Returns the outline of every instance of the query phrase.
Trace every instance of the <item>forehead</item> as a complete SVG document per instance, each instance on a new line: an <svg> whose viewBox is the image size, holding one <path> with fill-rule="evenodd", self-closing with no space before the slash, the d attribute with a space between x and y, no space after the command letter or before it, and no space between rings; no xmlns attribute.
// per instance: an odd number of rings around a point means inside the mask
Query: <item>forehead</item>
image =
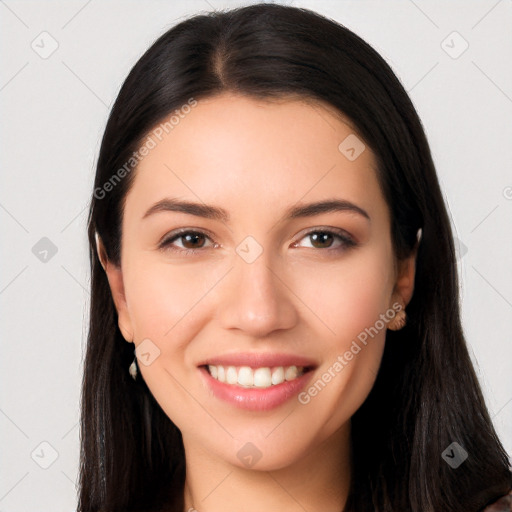
<svg viewBox="0 0 512 512"><path fill-rule="evenodd" d="M139 216L143 215L143 209L166 196L171 196L222 204L226 208L239 206L261 214L262 205L276 212L300 200L311 201L333 196L360 202L364 200L369 210L386 208L377 181L374 155L357 134L351 122L333 108L321 102L299 99L261 100L229 93L198 100L196 105L167 117L168 123L157 126L148 134L147 146L151 148L138 164L133 185L127 196L126 206L136 210Z"/></svg>

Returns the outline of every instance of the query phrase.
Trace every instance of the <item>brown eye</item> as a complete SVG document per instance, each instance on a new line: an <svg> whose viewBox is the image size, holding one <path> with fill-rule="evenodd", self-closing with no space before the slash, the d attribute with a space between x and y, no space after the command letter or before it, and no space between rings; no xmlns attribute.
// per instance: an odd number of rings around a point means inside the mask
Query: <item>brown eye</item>
<svg viewBox="0 0 512 512"><path fill-rule="evenodd" d="M203 234L199 233L188 233L190 234L181 235L179 238L183 239L183 244L184 248L189 249L194 249L198 248L203 247L206 238Z"/></svg>
<svg viewBox="0 0 512 512"><path fill-rule="evenodd" d="M299 242L294 243L292 247L302 247L335 251L348 249L357 245L357 243L345 232L340 230L340 232L328 229L317 229L306 234L301 240L309 240L311 245L299 245Z"/></svg>
<svg viewBox="0 0 512 512"><path fill-rule="evenodd" d="M211 239L206 234L198 231L187 230L183 230L166 239L158 246L162 249L169 250L174 252L193 253L202 249L207 249L211 247L216 247L216 244L206 245L206 241Z"/></svg>
<svg viewBox="0 0 512 512"><path fill-rule="evenodd" d="M332 233L326 232L316 232L309 235L312 245L316 248L327 248L331 246L333 242L334 237Z"/></svg>

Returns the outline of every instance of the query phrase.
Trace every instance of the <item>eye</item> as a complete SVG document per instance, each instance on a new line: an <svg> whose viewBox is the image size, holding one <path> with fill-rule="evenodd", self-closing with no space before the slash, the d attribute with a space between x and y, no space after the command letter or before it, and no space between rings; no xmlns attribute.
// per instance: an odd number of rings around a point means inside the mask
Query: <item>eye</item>
<svg viewBox="0 0 512 512"><path fill-rule="evenodd" d="M316 228L305 235L301 240L309 238L311 244L309 247L317 249L340 250L350 248L356 246L357 244L354 239L344 232L340 230L325 229L321 228ZM299 247L298 242L294 242L293 247Z"/></svg>
<svg viewBox="0 0 512 512"><path fill-rule="evenodd" d="M213 242L209 235L201 231L187 229L183 229L173 233L160 243L159 248L165 250L187 254L193 254L209 248L214 248L219 247L219 244ZM334 251L339 250L344 250L358 245L353 238L349 236L346 232L339 230L316 228L303 236L302 240L309 238L310 242L309 248L330 250ZM299 245L299 242L294 242L291 247L309 247ZM178 240L181 245L177 245ZM208 240L211 244L207 245Z"/></svg>
<svg viewBox="0 0 512 512"><path fill-rule="evenodd" d="M213 242L211 246L205 246L206 240L211 240L207 234L200 231L188 230L182 230L177 233L176 232L167 238L163 240L159 246L159 248L178 252L190 253L194 253L200 250L208 248L214 248L219 245ZM181 247L175 245L175 241L181 240Z"/></svg>

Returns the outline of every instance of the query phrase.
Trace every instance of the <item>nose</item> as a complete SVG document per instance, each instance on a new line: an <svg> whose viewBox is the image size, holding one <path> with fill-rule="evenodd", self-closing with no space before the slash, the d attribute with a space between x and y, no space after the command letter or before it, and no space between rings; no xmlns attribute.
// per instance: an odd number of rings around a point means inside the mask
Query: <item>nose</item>
<svg viewBox="0 0 512 512"><path fill-rule="evenodd" d="M250 264L240 258L235 262L235 266L229 277L229 285L224 288L224 293L218 314L223 328L228 329L239 329L250 337L259 338L269 336L273 331L291 329L298 321L298 312L293 301L294 294L279 271L271 268L268 260L263 254Z"/></svg>

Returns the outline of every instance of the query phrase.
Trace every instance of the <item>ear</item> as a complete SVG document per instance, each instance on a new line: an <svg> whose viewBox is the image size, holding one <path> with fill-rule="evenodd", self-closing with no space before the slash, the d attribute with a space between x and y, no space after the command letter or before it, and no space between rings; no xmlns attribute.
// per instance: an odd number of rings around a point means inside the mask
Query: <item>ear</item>
<svg viewBox="0 0 512 512"><path fill-rule="evenodd" d="M402 300L405 308L412 298L414 290L414 286L416 265L417 252L419 241L419 239L411 255L397 263L397 275L395 285L393 292L393 297L397 297Z"/></svg>
<svg viewBox="0 0 512 512"><path fill-rule="evenodd" d="M113 299L117 311L119 328L123 336L127 342L133 342L133 327L126 300L124 285L121 267L115 265L109 260L102 241L96 232L96 247L99 259L102 266L106 273Z"/></svg>

